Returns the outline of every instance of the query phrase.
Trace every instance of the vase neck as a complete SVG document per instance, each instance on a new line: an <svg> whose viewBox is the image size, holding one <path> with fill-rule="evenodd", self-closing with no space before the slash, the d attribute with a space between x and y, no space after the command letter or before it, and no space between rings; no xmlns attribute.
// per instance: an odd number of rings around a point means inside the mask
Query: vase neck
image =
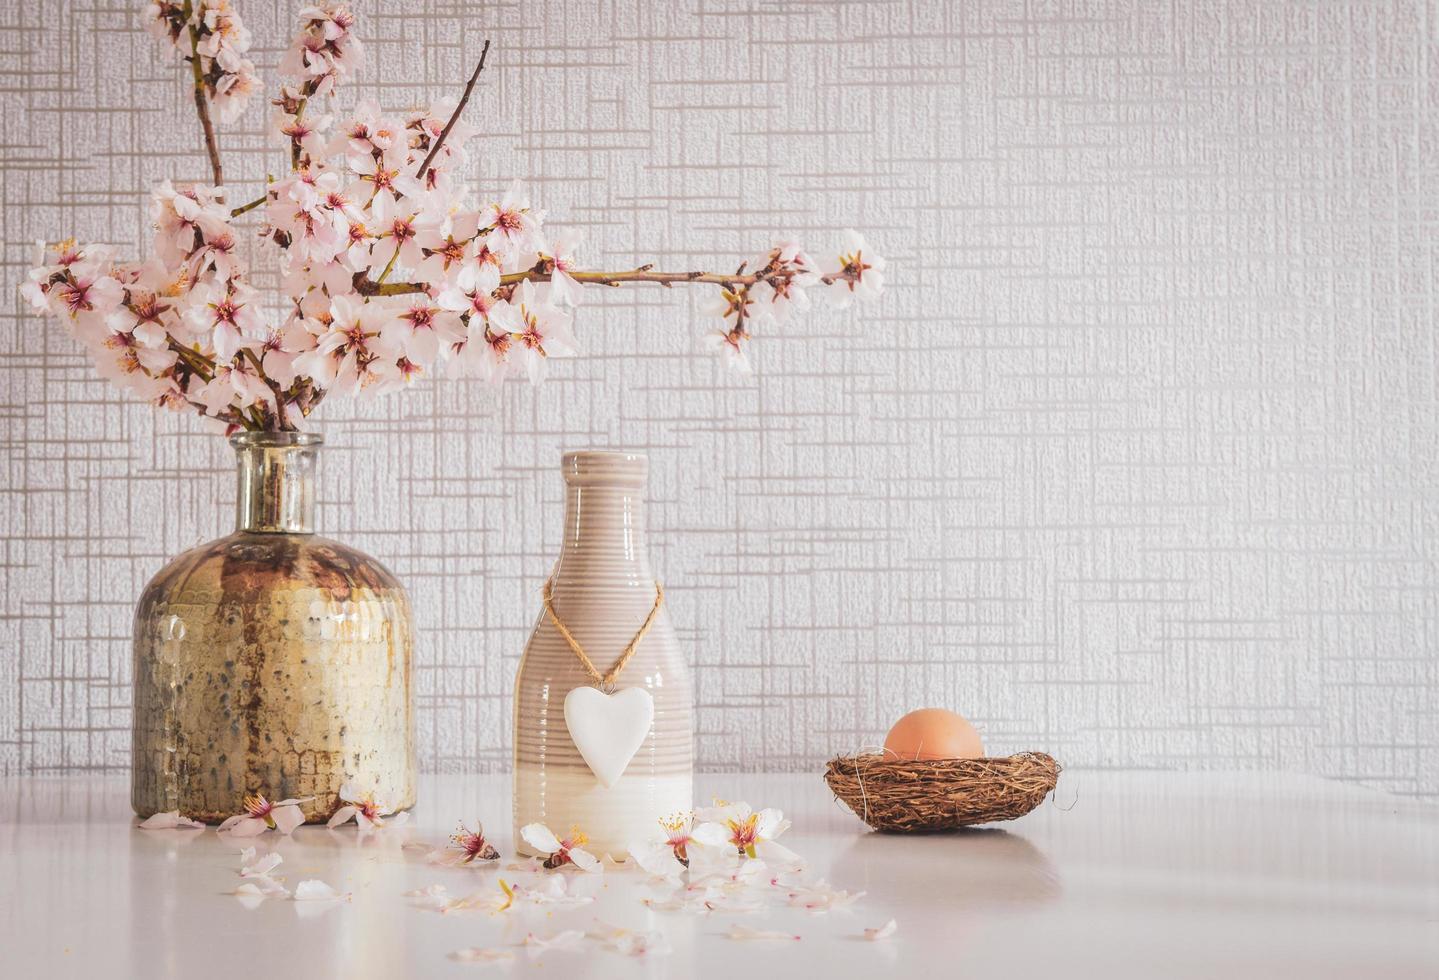
<svg viewBox="0 0 1439 980"><path fill-rule="evenodd" d="M653 581L647 550L644 495L648 465L645 456L615 452L579 452L566 454L563 463L567 494L563 544L555 572L556 593L596 586L637 586L649 590Z"/></svg>
<svg viewBox="0 0 1439 980"><path fill-rule="evenodd" d="M316 460L322 437L311 433L243 432L230 439L237 455L237 530L258 533L312 534L315 530L315 496L314 483Z"/></svg>

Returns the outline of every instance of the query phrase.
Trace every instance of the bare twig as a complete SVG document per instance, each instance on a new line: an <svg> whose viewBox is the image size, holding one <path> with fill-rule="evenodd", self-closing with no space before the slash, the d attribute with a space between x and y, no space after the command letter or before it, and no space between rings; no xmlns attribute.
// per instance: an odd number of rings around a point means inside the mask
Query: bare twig
<svg viewBox="0 0 1439 980"><path fill-rule="evenodd" d="M470 98L473 89L484 67L491 41L486 38L480 58L465 88L462 96L452 115L431 147L415 175L417 179L424 179L427 169L443 145L446 139L459 119Z"/></svg>
<svg viewBox="0 0 1439 980"><path fill-rule="evenodd" d="M267 196L263 195L262 196L246 203L231 210L230 214L232 218L237 217L247 212L263 205L267 202Z"/></svg>
<svg viewBox="0 0 1439 980"><path fill-rule="evenodd" d="M193 94L197 112L202 126L215 187L223 187L223 170L215 131L210 113L205 80L201 67L198 49L199 31L192 25L189 32L191 43L191 54L190 58L194 83ZM190 4L187 3L184 10L187 21L190 13ZM223 201L222 197L216 199Z"/></svg>

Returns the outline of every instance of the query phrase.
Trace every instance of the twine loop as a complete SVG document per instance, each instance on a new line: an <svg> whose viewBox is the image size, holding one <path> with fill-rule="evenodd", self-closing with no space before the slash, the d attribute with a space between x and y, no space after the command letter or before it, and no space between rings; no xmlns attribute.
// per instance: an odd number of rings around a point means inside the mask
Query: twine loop
<svg viewBox="0 0 1439 980"><path fill-rule="evenodd" d="M554 626L567 643L596 686L607 692L611 690L616 680L636 651L638 646L651 627L663 603L664 593L660 583L655 581L655 600L645 620L608 671L602 675L558 615L553 606L553 576L545 582L543 593L544 608Z"/></svg>

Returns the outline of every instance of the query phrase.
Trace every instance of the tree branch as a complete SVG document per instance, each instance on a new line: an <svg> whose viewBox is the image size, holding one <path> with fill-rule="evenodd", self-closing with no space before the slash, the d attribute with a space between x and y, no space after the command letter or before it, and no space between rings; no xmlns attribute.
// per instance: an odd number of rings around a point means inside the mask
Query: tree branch
<svg viewBox="0 0 1439 980"><path fill-rule="evenodd" d="M194 83L193 95L196 108L202 127L215 187L223 187L223 170L215 130L210 114L204 78L200 64L200 56L198 52L199 35L197 29L191 25L189 29L192 52L190 58ZM189 8L188 2L185 9L188 20ZM223 197L216 198L222 201Z"/></svg>
<svg viewBox="0 0 1439 980"><path fill-rule="evenodd" d="M424 180L427 169L443 145L446 139L459 119L470 98L473 89L484 67L491 41L486 38L479 61L466 86L459 102L451 116L422 162L415 175L417 179Z"/></svg>

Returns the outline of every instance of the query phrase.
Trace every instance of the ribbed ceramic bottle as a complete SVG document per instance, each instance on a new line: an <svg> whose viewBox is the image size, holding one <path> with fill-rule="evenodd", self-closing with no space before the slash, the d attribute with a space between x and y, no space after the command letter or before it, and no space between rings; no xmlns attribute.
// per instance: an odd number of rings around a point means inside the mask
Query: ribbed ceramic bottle
<svg viewBox="0 0 1439 980"><path fill-rule="evenodd" d="M515 696L514 816L517 846L525 851L518 829L531 822L541 822L560 835L576 826L589 836L588 850L622 859L632 845L658 832L659 819L692 808L693 700L690 672L664 605L614 685L616 689L644 687L655 702L652 726L621 777L606 790L595 777L570 738L564 715L565 696L576 686L593 686L593 681L542 609L520 665ZM553 574L553 608L601 673L613 664L647 618L655 598L655 579L646 550L644 500L648 463L643 455L614 452L571 452L561 460L567 493L563 544Z"/></svg>
<svg viewBox="0 0 1439 980"><path fill-rule="evenodd" d="M210 822L241 812L247 793L270 798L316 797L303 807L311 822L324 819L338 807L337 790L349 778L396 807L412 806L415 792L411 675L412 635L408 597L399 582L373 558L314 533L314 469L321 438L315 434L250 432L231 438L238 457L237 531L179 556L149 582L137 607L134 627L133 808L142 816L172 810Z"/></svg>

